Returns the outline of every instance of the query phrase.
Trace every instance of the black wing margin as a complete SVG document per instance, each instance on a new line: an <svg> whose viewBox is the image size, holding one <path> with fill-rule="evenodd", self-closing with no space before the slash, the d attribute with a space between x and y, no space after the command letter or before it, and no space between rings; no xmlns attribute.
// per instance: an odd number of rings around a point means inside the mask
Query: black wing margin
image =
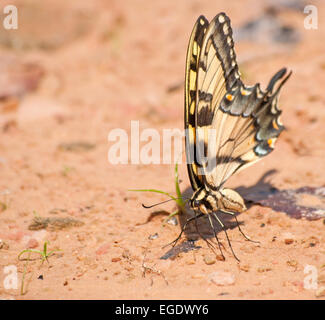
<svg viewBox="0 0 325 320"><path fill-rule="evenodd" d="M186 62L185 85L185 100L184 119L186 132L185 141L188 173L192 188L195 190L202 186L202 182L200 177L198 174L198 170L197 163L195 159L196 155L196 141L195 122L196 100L197 84L198 62L203 41L204 35L209 25L208 21L204 16L200 16L197 20L191 34L187 52Z"/></svg>

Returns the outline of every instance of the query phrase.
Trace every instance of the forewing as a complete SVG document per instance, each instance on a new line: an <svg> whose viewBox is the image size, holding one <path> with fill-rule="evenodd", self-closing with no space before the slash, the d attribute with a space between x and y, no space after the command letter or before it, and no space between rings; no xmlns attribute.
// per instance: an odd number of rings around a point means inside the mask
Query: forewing
<svg viewBox="0 0 325 320"><path fill-rule="evenodd" d="M198 168L196 158L196 142L195 121L196 99L197 85L198 63L199 57L201 50L204 35L208 27L209 23L204 16L200 16L195 23L190 39L187 52L185 82L185 112L184 116L185 120L186 138L185 136L186 146L186 152L188 172L191 184L194 190L202 186L202 182L201 178L198 174Z"/></svg>
<svg viewBox="0 0 325 320"><path fill-rule="evenodd" d="M212 122L219 109L222 100L227 92L236 87L241 86L241 82L234 48L234 43L232 37L232 31L229 18L223 13L219 13L210 23L203 40L201 51L199 57L196 84L196 103L195 114L196 136L196 153L198 165L198 172L204 175L207 175L206 164L206 159L208 151L217 150L215 142L208 145L208 137L212 127Z"/></svg>

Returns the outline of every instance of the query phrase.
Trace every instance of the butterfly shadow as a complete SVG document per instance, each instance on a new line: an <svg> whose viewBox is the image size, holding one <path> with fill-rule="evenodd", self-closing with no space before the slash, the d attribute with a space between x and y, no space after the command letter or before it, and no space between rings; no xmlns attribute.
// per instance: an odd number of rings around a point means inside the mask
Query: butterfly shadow
<svg viewBox="0 0 325 320"><path fill-rule="evenodd" d="M177 244L162 256L161 259L167 259L175 257L178 253L200 248L194 243L201 238L211 241L212 240L214 245L217 246L215 238L215 234L218 235L226 230L238 228L238 226L244 225L244 221L239 221L237 222L233 215L218 212L217 215L224 225L225 229L224 231L219 222L214 218L212 218L215 233L212 228L208 216L206 215L187 224L185 230L184 227L187 221L187 220L195 216L194 211L187 204L182 213L178 215L180 230L184 230L184 234L186 239L184 242L184 236L178 240ZM277 189L266 179L277 171L273 169L266 172L255 185L249 187L241 186L234 189L245 199L246 208L250 208L256 201L247 200L254 194L254 199L263 198L277 191ZM189 199L193 193L192 187L188 187L182 194L183 199ZM219 239L228 252L226 238L220 235ZM241 213L236 213L236 217Z"/></svg>

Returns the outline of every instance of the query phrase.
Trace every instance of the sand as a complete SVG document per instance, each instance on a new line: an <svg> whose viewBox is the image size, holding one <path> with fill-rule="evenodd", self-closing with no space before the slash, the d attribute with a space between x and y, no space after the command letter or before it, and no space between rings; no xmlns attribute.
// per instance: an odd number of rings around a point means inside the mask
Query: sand
<svg viewBox="0 0 325 320"><path fill-rule="evenodd" d="M0 32L1 101L0 112L0 299L323 299L321 289L325 284L325 219L310 220L293 218L285 213L255 204L238 216L242 230L259 244L246 241L232 220L225 219L233 249L241 262L236 261L229 248L224 233L218 234L224 246L225 261L220 261L202 239L195 242L197 249L181 252L170 259L161 259L172 247L162 247L175 239L180 232L182 216L176 225L162 223L175 209L175 204L170 202L151 209L144 209L141 204L153 204L167 199L165 195L132 192L128 189L154 188L174 194L174 164L139 164L113 165L108 160L108 152L112 144L107 138L112 129L120 128L129 133L131 120L139 120L140 130L154 127L160 134L164 128L183 128L183 84L186 48L190 32L196 18L202 13L210 19L221 10L231 17L233 27L237 29L248 21L264 15L267 1L145 1L141 0L76 2L34 1L10 1L17 4L20 15L18 30ZM292 43L275 43L264 30L260 41L240 40L235 46L243 81L248 84L259 82L264 89L272 75L284 66L293 71L292 77L283 88L279 105L283 111L282 120L286 127L277 142L275 151L258 163L232 177L226 186L236 188L254 188L267 172L274 171L265 180L278 190L323 186L325 179L325 117L323 84L325 80L325 28L320 22L317 30L305 30L303 11L279 7L278 18L299 33L300 40ZM43 251L44 241L49 241L48 250L56 251L43 264L39 254L34 253L30 262L18 260L18 254L27 247ZM190 191L185 162L179 168L181 191ZM325 19L325 2L312 1L318 8L319 22ZM182 237L179 244L196 236L195 229ZM210 236L207 221L201 221L203 232ZM17 282L8 287L8 275L16 276ZM314 205L324 206L324 201L318 199ZM305 203L306 199L301 196L298 203ZM29 257L27 252L21 258Z"/></svg>

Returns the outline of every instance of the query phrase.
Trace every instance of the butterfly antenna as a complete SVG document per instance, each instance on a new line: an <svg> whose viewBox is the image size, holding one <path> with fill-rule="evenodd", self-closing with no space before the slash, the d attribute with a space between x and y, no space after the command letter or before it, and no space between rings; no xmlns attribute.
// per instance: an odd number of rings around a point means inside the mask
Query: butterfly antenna
<svg viewBox="0 0 325 320"><path fill-rule="evenodd" d="M169 201L182 200L182 198L172 198L174 199L169 199L155 204L148 206L147 206L143 204L141 205L145 208L148 209L156 206L162 204L169 202ZM186 201L188 200L187 198Z"/></svg>

